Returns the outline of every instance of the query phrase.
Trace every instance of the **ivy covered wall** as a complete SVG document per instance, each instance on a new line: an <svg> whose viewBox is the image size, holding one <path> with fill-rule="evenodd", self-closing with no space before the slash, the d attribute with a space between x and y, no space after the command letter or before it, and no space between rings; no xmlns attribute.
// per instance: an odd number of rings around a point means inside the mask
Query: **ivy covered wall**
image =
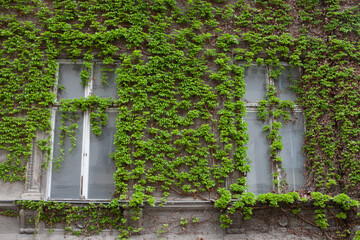
<svg viewBox="0 0 360 240"><path fill-rule="evenodd" d="M225 208L232 199L240 199L238 208L243 208L243 203L251 204L255 196L244 192L246 188L246 174L250 169L246 156L246 145L248 141L245 103L242 98L245 93L244 68L253 64L270 67L270 78L276 79L282 69L282 62L301 69L302 75L294 88L299 97L297 103L305 112L306 128L304 139L304 153L306 161L306 185L303 190L287 198L290 202L311 192L319 192L333 196L344 193L357 198L359 186L360 112L360 80L359 76L360 50L360 9L357 0L296 0L292 1L272 0L207 1L197 0L182 1L168 0L94 0L88 1L66 0L0 0L0 7L0 85L0 149L5 157L0 164L0 178L4 181L25 181L26 164L34 148L39 148L45 153L44 168L51 159L51 137L35 142L33 141L38 131L51 131L51 109L55 102L57 59L69 59L83 61L84 69L81 73L82 84L87 84L94 60L101 60L109 69L119 62L117 70L118 98L112 101L94 97L60 102L59 106L62 112L91 110L93 132L100 133L106 117L103 109L112 104L119 109L115 139L116 150L112 156L116 165L114 198L130 200L130 206L137 206L145 201L154 202L154 195L160 193L165 202L168 195L173 193L205 200L214 200L216 207ZM280 101L275 87L269 87L267 97L259 109L259 119L290 117L295 103ZM269 160L281 166L278 155L281 150L281 140L276 133L280 125L272 124L267 127L270 148L274 149ZM231 179L229 187L225 188L227 179Z"/></svg>

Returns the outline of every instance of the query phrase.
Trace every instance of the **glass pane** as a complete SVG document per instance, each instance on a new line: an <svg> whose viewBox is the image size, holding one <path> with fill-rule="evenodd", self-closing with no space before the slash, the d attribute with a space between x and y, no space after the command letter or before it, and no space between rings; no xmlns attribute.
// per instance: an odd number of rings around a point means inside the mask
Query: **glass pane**
<svg viewBox="0 0 360 240"><path fill-rule="evenodd" d="M265 99L266 87L267 82L266 81L266 67L262 66L254 66L246 68L245 69L245 77L244 77L246 85L246 92L244 96L245 101L250 102L256 102Z"/></svg>
<svg viewBox="0 0 360 240"><path fill-rule="evenodd" d="M300 75L299 69L287 66L282 72L279 78L280 79L275 80L275 85L279 92L279 96L280 100L290 100L294 101L296 100L296 96L295 92L291 89L291 85L292 87L298 79Z"/></svg>
<svg viewBox="0 0 360 240"><path fill-rule="evenodd" d="M90 148L89 179L88 198L93 199L110 199L115 189L113 177L116 168L113 160L108 155L115 151L115 146L113 145L114 137L116 126L116 120L117 112L109 112L107 125L102 128L102 134L99 136L94 135L96 134L91 133L90 142Z"/></svg>
<svg viewBox="0 0 360 240"><path fill-rule="evenodd" d="M304 118L303 113L295 113L294 116L297 121L284 123L279 132L282 137L282 140L284 147L280 154L283 160L283 164L282 164L285 169L287 182L289 185L289 191L301 189L304 185L304 155L302 151L304 130Z"/></svg>
<svg viewBox="0 0 360 240"><path fill-rule="evenodd" d="M51 192L50 197L60 199L66 198L79 199L80 197L80 189L82 148L83 117L83 114L77 113L78 121L78 127L75 131L76 142L76 146L70 154L69 150L71 147L71 141L69 137L65 138L63 148L65 151L63 158L65 160L61 162L58 170L55 170L55 167L53 163L51 186ZM56 112L55 126L54 139L54 159L56 160L60 153L60 146L59 144L60 136L61 116L59 112ZM65 125L69 126L71 121L66 121Z"/></svg>
<svg viewBox="0 0 360 240"><path fill-rule="evenodd" d="M65 88L63 89L58 89L58 99L70 99L84 97L85 89L83 85L81 83L81 79L80 75L82 70L82 65L80 64L76 64L72 63L74 64L59 64L59 80L58 84Z"/></svg>
<svg viewBox="0 0 360 240"><path fill-rule="evenodd" d="M247 180L249 187L249 191L256 194L267 193L271 191L272 185L271 167L269 157L270 159L269 150L269 144L266 138L266 134L263 130L265 123L257 119L257 112L247 112L246 122L248 123L248 130L249 138L247 154L251 162L251 171L247 175Z"/></svg>
<svg viewBox="0 0 360 240"><path fill-rule="evenodd" d="M115 71L117 67L115 64L112 69L109 69L109 67L105 65L100 64L96 64L94 67L94 75L93 90L93 94L98 96L101 97L109 97L116 98L117 94L117 89L115 81L116 77L116 75Z"/></svg>

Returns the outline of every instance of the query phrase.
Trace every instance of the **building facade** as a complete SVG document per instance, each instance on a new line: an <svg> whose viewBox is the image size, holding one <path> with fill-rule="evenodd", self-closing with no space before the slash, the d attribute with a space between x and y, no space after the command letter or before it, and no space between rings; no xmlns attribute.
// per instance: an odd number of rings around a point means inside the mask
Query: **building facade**
<svg viewBox="0 0 360 240"><path fill-rule="evenodd" d="M344 0L250 1L246 0L212 1L195 0L187 1L98 0L90 1L66 0L4 1L0 5L0 85L0 177L1 239L289 239L357 239L360 235L358 211L360 128L359 61L360 7L358 1Z"/></svg>

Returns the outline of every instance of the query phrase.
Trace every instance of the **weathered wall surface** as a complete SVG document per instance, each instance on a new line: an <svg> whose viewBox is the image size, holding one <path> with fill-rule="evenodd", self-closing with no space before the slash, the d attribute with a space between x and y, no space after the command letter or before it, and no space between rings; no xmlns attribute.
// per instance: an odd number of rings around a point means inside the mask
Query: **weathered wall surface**
<svg viewBox="0 0 360 240"><path fill-rule="evenodd" d="M133 226L144 228L139 233L130 235L128 239L139 240L171 239L198 240L268 240L273 239L296 240L329 239L329 236L317 227L308 222L312 222L315 216L313 211L304 211L296 217L287 206L282 206L275 208L268 208L263 205L255 206L253 216L248 220L244 220L241 213L233 215L233 223L228 229L220 228L219 219L221 212L208 203L181 203L177 202L155 207L144 207L139 221L132 222ZM80 239L92 240L99 239L103 240L118 239L119 232L115 230L106 230L98 234L91 236L84 236L78 237L64 232L64 225L60 224L50 227L44 225L41 221L38 225L38 229L37 234L33 233L34 229L34 222L30 222L25 218L34 216L30 212L26 212L17 217L10 217L0 216L0 239L18 239L24 240L37 239L41 240ZM83 226L79 223L74 226L74 229L81 229ZM338 228L335 222L331 222L331 228Z"/></svg>
<svg viewBox="0 0 360 240"><path fill-rule="evenodd" d="M1 182L0 185L0 200L13 200L18 199L18 200L22 198L22 194L24 193L25 187L24 183L18 182Z"/></svg>
<svg viewBox="0 0 360 240"><path fill-rule="evenodd" d="M304 227L301 223L295 227L284 226L283 222L279 224L273 221L267 223L265 219L256 218L252 221L245 221L241 227L239 232L227 233L228 230L221 229L218 223L213 219L218 215L218 211L208 211L208 213L201 211L200 215L198 211L190 211L186 212L182 210L176 210L170 211L163 209L159 211L151 213L145 213L144 218L144 228L139 235L133 235L128 238L135 240L156 240L160 239L193 240L238 240L242 239L264 240L273 239L296 240L326 239L319 230L314 228ZM97 239L106 240L118 239L118 231L104 231L97 235L86 237L77 237L70 234L65 234L62 228L55 229L49 233L50 229L40 226L41 230L36 235L35 239L39 239L43 240L47 239L51 240L70 239L80 239L93 240ZM0 239L22 239L27 240L34 239L34 234L19 234L19 221L15 218L10 219L2 217L1 219L2 225L0 229ZM179 221L183 217L187 218L192 216L199 216L199 222L195 223L190 222L185 226L181 226ZM154 208L150 211L156 211Z"/></svg>
<svg viewBox="0 0 360 240"><path fill-rule="evenodd" d="M0 0L0 180L0 209L0 239L117 239L120 232L103 230L99 235L85 236L99 228L100 222L116 223L120 230L131 239L287 239L352 239L358 229L358 203L348 197L359 198L360 176L360 77L360 8L357 0L216 0L90 0L33 0ZM54 141L50 136L52 111L62 111L67 114L77 112L87 116L91 113L104 113L110 107L118 111L114 145L116 149L111 159L116 165L114 180L115 184L112 209L125 218L114 219L96 218L106 210L92 206L85 193L50 205L48 173L52 171L49 161ZM60 102L56 94L59 72L58 63L63 59L76 61L85 67L76 77L75 86L90 86L95 61L117 71L117 96L109 100L94 95ZM296 122L295 109L305 118L304 149L305 169L302 164L293 171L304 172L306 184L298 187L294 193L286 182L290 174L282 163L281 153L284 141L280 135L279 123ZM247 153L249 140L248 125L245 120L250 109L259 123L270 122L262 139L265 144L263 158L248 159ZM302 74L294 86L299 98L291 102L281 99L282 90L276 82L280 73L275 70L285 66L296 67ZM264 81L259 85L264 99L250 102L244 97L252 79L245 80L245 73L250 66L264 69ZM254 182L266 177L268 181L260 183L271 193L257 197L249 194L249 175L257 170L251 163L257 160L267 164L267 176L253 177ZM132 206L143 207L138 221L131 221L132 214L117 205L119 198ZM88 121L87 135L92 131L99 133L105 113ZM73 119L71 127L66 126L57 137L74 137L72 130L78 123ZM150 207L143 202L163 199L170 202L163 207ZM202 199L206 202L178 202L171 204L170 200L189 200ZM65 227L84 237L76 237L64 232ZM86 169L83 163L80 180L82 188ZM88 153L84 150L77 160L84 162ZM314 200L307 205L299 203L301 198ZM141 227L139 234L132 233L132 227ZM93 220L91 227L85 225L89 219ZM221 224L231 225L227 229L221 228ZM83 212L78 205L88 209Z"/></svg>

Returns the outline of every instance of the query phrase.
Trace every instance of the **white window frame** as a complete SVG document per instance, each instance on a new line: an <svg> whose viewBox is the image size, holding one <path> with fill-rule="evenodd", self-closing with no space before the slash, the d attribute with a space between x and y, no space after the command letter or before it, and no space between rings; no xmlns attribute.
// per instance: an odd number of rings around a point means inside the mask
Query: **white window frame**
<svg viewBox="0 0 360 240"><path fill-rule="evenodd" d="M46 197L47 200L89 200L88 195L89 180L90 150L90 136L91 132L90 115L90 111L86 110L83 114L83 125L81 162L80 185L80 199L74 198L51 198L52 177L53 167L52 161L50 161L48 168L47 174ZM54 157L55 133L55 124L56 112L59 113L58 100L56 100L55 105L52 109L51 126L51 140L52 144L51 155L52 159ZM56 82L54 90L57 96L58 91L57 86L59 82L59 78L60 64L75 64L82 65L84 61L60 60L57 61ZM94 67L93 67L88 84L84 86L84 99L92 95L93 95L94 71ZM118 112L117 108L109 107L105 112ZM100 61L93 61L94 66L96 64L104 64ZM91 199L92 201L95 200L111 200L109 199Z"/></svg>
<svg viewBox="0 0 360 240"><path fill-rule="evenodd" d="M272 69L271 67L264 65L252 64L249 66L244 67L244 68L249 67L264 67L266 68L265 77L265 81L266 85L265 94L267 91L267 86L270 85L275 86L275 82L269 75ZM280 180L282 180L281 175L281 168L278 168L274 169L274 164L272 163L270 164L270 168L269 170L271 174L270 176L272 180L278 180L277 187L278 190L280 187ZM247 113L251 112L254 113L258 113L258 109L259 105L258 101L256 102L245 102L246 112ZM303 116L305 114L304 113L302 109L299 105L295 104L295 106L292 112L297 113L302 113ZM281 66L286 67L291 67L293 66L287 63L280 63ZM270 117L268 121L270 126L274 121L274 118ZM276 179L274 179L273 175L272 175L276 170L278 173ZM271 191L273 191L275 186L272 181L271 185L272 185ZM298 67L298 70L301 77L301 69L302 68ZM306 130L305 126L305 122L304 123L304 134ZM266 159L266 161L270 161L270 159ZM247 163L251 166L251 162ZM285 169L285 173L287 173L287 169ZM251 160L250 158L250 161L254 161L255 159ZM266 98L263 99L266 100ZM257 120L260 121L262 120ZM269 147L270 149L270 144ZM305 121L305 117L304 120Z"/></svg>

